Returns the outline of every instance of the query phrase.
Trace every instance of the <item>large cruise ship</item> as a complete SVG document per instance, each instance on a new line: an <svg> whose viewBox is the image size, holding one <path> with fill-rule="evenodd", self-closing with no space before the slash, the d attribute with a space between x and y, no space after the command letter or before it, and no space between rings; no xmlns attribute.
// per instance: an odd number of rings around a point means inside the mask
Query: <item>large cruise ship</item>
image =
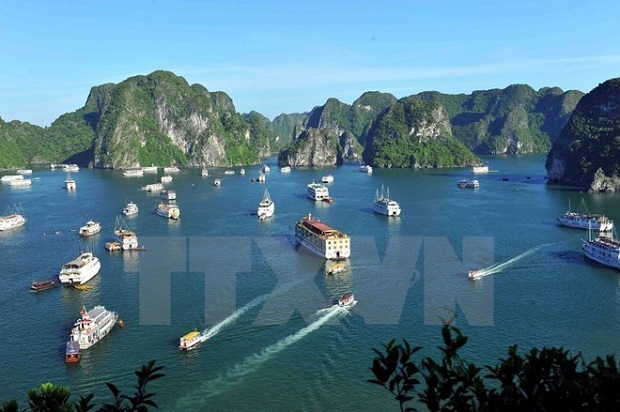
<svg viewBox="0 0 620 412"><path fill-rule="evenodd" d="M80 357L80 350L88 349L107 335L118 321L118 313L106 310L104 306L99 305L88 311L84 308L81 312L81 317L74 324L66 348L66 352L65 361L69 363L79 362Z"/></svg>
<svg viewBox="0 0 620 412"><path fill-rule="evenodd" d="M587 257L599 263L616 269L620 269L620 240L610 237L600 236L594 239L589 238L589 240L583 242L582 249Z"/></svg>
<svg viewBox="0 0 620 412"><path fill-rule="evenodd" d="M311 213L297 222L295 229L295 235L297 240L304 246L314 253L327 259L344 259L350 257L350 240L349 236L329 226L317 219L312 218Z"/></svg>
<svg viewBox="0 0 620 412"><path fill-rule="evenodd" d="M380 195L378 189L377 189L374 203L373 208L376 213L382 214L388 216L400 216L401 210L399 203L394 200L390 198L389 187L385 193L383 186L382 186Z"/></svg>
<svg viewBox="0 0 620 412"><path fill-rule="evenodd" d="M77 285L86 283L96 275L98 274L101 266L100 260L90 252L84 252L77 258L63 265L59 274L59 279L63 284L70 285Z"/></svg>
<svg viewBox="0 0 620 412"><path fill-rule="evenodd" d="M322 184L313 182L307 186L307 193L309 198L313 200L319 201L324 199L329 198L329 191L327 187Z"/></svg>

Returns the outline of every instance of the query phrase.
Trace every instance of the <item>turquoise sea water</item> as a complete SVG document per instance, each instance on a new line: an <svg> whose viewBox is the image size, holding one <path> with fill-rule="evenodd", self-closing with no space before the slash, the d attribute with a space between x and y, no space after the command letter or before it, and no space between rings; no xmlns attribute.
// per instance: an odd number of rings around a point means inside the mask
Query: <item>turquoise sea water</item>
<svg viewBox="0 0 620 412"><path fill-rule="evenodd" d="M545 184L544 156L488 157L492 173L477 176L482 186L477 190L456 188L458 180L472 176L469 170L379 170L370 175L360 173L356 164L320 169L295 169L289 174L280 174L272 158L266 184L249 182L258 174L258 166L246 168L247 175L226 175L216 168L204 179L198 170L182 170L168 187L176 191L182 219L172 223L154 213L158 196L139 191L139 187L156 181L161 174L128 179L119 172L86 169L72 174L78 186L74 194L62 189L65 172L35 169L32 188L0 187L0 211L21 204L28 221L25 227L0 234L0 371L0 401L17 396L23 401L28 389L46 381L70 386L75 394L95 392L100 403L109 394L104 382L113 382L129 392L134 382L133 371L152 358L165 367L166 377L152 385L160 410L386 410L398 407L385 390L365 382L371 377L372 348L401 336L424 348L423 354L433 354L440 343L440 320L457 313L456 323L470 338L464 353L481 364L494 363L514 343L524 350L536 346L561 345L590 357L616 352L620 346L620 279L618 272L587 261L579 248L587 233L558 226L555 218L571 206L606 214L620 223L620 194L585 194ZM293 237L295 221L309 213L352 237L352 254L343 273L325 276L322 260L296 247ZM118 312L126 324L85 352L79 365L64 364L64 344L81 308L98 304ZM102 260L101 273L90 282L92 291L59 288L30 294L29 283L56 275L60 266L88 247ZM103 246L112 236L116 217L129 199L137 203L141 213L125 220L148 251L109 255ZM384 184L404 210L398 219L372 214L374 194ZM331 172L335 179L329 186L334 204L316 203L306 198L306 185ZM178 338L191 330L211 328L211 338L194 351L178 352ZM274 218L259 222L255 212L266 186L277 206ZM89 219L102 221L103 231L89 240L80 239L76 230ZM350 312L332 307L339 294L354 290L358 303ZM493 267L492 273L475 282L467 279L467 270ZM212 185L214 177L223 180L220 189Z"/></svg>

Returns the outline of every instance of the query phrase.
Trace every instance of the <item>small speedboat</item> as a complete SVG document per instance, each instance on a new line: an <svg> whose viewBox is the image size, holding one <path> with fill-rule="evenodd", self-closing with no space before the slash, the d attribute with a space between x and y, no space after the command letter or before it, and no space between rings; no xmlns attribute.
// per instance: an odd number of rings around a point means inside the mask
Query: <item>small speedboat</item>
<svg viewBox="0 0 620 412"><path fill-rule="evenodd" d="M49 279L51 280L41 281L32 281L31 287L30 288L32 292L36 292L46 290L54 287L58 284L58 280L56 279Z"/></svg>
<svg viewBox="0 0 620 412"><path fill-rule="evenodd" d="M356 301L355 300L354 295L351 291L340 296L338 303L339 306L342 307L347 308L347 309L355 305Z"/></svg>
<svg viewBox="0 0 620 412"><path fill-rule="evenodd" d="M473 279L478 279L483 276L483 271L481 270L474 270L468 272L468 278Z"/></svg>
<svg viewBox="0 0 620 412"><path fill-rule="evenodd" d="M203 336L199 331L195 330L181 337L179 341L179 350L190 350L194 348L203 341Z"/></svg>

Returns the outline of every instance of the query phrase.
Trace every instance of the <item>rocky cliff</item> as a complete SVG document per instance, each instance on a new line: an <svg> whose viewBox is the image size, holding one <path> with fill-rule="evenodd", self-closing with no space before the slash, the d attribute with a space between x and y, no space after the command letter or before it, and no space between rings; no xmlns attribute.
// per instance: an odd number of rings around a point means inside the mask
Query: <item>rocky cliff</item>
<svg viewBox="0 0 620 412"><path fill-rule="evenodd" d="M482 163L479 159L460 142L452 136L448 114L442 105L432 101L423 101L416 97L410 97L399 101L380 114L373 123L369 131L363 154L364 162L377 167L415 167L415 168L468 166Z"/></svg>
<svg viewBox="0 0 620 412"><path fill-rule="evenodd" d="M616 191L620 189L620 78L615 78L602 83L582 98L548 154L546 165L548 179L552 182L567 184L587 188L591 191Z"/></svg>

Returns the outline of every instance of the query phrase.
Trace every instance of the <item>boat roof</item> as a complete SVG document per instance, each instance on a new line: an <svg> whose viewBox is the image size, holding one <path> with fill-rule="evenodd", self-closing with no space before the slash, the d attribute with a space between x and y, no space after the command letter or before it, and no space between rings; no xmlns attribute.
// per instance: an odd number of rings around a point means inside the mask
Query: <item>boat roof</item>
<svg viewBox="0 0 620 412"><path fill-rule="evenodd" d="M200 336L200 332L196 331L191 331L193 332L188 333L185 335L180 338L182 339L192 339L197 337Z"/></svg>
<svg viewBox="0 0 620 412"><path fill-rule="evenodd" d="M338 231L334 229L317 219L314 219L305 217L304 219L306 223L312 226L321 232L325 234L333 232L337 232Z"/></svg>

